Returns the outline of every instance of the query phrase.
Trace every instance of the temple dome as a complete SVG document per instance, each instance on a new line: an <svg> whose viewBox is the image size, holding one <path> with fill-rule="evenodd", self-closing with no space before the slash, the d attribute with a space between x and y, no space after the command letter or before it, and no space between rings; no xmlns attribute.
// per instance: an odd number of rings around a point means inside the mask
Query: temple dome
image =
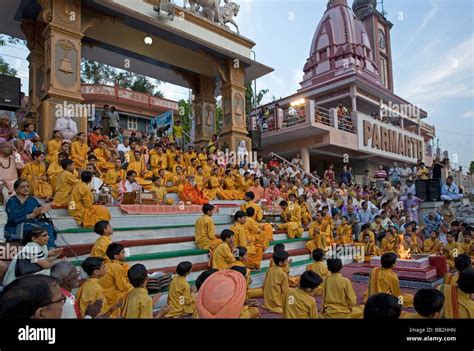
<svg viewBox="0 0 474 351"><path fill-rule="evenodd" d="M379 85L379 78L375 61L375 56L364 23L358 19L352 10L347 4L347 0L330 0L326 11L317 27L313 38L309 57L304 67L304 78L301 84L302 88L323 83L332 79L337 76L356 72L375 83ZM361 5L371 1L366 1L360 0L357 2Z"/></svg>

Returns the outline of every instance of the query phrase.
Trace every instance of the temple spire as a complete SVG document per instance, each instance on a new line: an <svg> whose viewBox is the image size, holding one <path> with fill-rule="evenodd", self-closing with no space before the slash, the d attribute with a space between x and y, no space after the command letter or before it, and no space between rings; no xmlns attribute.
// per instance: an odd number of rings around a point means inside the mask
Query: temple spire
<svg viewBox="0 0 474 351"><path fill-rule="evenodd" d="M348 6L347 4L347 0L329 0L327 6L328 8L334 6L341 5Z"/></svg>

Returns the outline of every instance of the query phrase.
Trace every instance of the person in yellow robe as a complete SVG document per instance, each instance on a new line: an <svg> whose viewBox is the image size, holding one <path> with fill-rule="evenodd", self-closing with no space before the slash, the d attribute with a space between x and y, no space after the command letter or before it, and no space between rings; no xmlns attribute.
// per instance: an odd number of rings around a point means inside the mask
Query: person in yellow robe
<svg viewBox="0 0 474 351"><path fill-rule="evenodd" d="M98 142L98 146L97 148L93 150L93 152L97 158L97 165L98 169L102 172L106 172L109 170L114 168L114 164L110 161L111 157L111 153L110 152L107 148L104 140L99 140Z"/></svg>
<svg viewBox="0 0 474 351"><path fill-rule="evenodd" d="M367 233L369 235L370 239L371 242L376 243L376 238L374 233L371 229L370 231L370 227L369 223L368 223L361 225L361 230L359 234L358 241L362 243L363 241L364 243L364 237Z"/></svg>
<svg viewBox="0 0 474 351"><path fill-rule="evenodd" d="M201 191L206 188L208 183L208 179L203 175L203 170L201 166L198 166L196 169L196 174L193 176L195 176L196 184L201 190Z"/></svg>
<svg viewBox="0 0 474 351"><path fill-rule="evenodd" d="M274 263L265 274L263 286L264 302L263 308L271 312L282 314L283 313L284 299L289 288L289 279L285 269L288 265L289 254L285 251L274 252L272 259Z"/></svg>
<svg viewBox="0 0 474 351"><path fill-rule="evenodd" d="M264 249L268 248L272 240L273 242L273 228L271 224L267 223L263 224L259 223L254 219L255 213L255 209L252 207L248 207L246 211L247 217L245 224L244 224L247 230L250 240L254 243L258 243L262 245Z"/></svg>
<svg viewBox="0 0 474 351"><path fill-rule="evenodd" d="M92 179L92 173L84 170L81 174L81 182L77 183L72 190L71 195L71 200L68 207L68 212L75 220L78 225L81 225L85 228L93 228L96 223L101 220L105 220L110 221L111 216L109 210L104 206L93 204L93 195L88 185Z"/></svg>
<svg viewBox="0 0 474 351"><path fill-rule="evenodd" d="M443 284L448 285L456 285L459 278L459 274L464 270L472 267L472 261L469 255L465 254L459 254L454 260L454 265L456 269L456 272L447 272L444 278Z"/></svg>
<svg viewBox="0 0 474 351"><path fill-rule="evenodd" d="M229 169L225 171L225 176L223 185L224 189L230 192L232 192L232 198L236 200L240 200L244 199L245 195L243 192L236 189L236 183L234 180L234 176L232 175L232 171Z"/></svg>
<svg viewBox="0 0 474 351"><path fill-rule="evenodd" d="M465 230L463 233L463 240L461 244L461 246L463 253L470 256L473 261L474 259L474 241L472 241L472 235L470 230Z"/></svg>
<svg viewBox="0 0 474 351"><path fill-rule="evenodd" d="M87 163L87 156L89 148L86 142L86 137L85 133L81 132L76 135L75 139L71 144L71 157L74 163L75 168L79 170L84 169Z"/></svg>
<svg viewBox="0 0 474 351"><path fill-rule="evenodd" d="M382 239L381 244L380 251L382 254L391 252L395 253L396 251L396 245L397 243L395 238L392 232L390 231L386 231L386 236Z"/></svg>
<svg viewBox="0 0 474 351"><path fill-rule="evenodd" d="M203 175L208 178L211 176L212 170L214 167L214 162L212 158L209 158L206 163L202 166L203 170Z"/></svg>
<svg viewBox="0 0 474 351"><path fill-rule="evenodd" d="M306 201L307 199L306 195L301 195L303 196L298 197L298 203L301 209L301 216L302 226L307 227L312 220L311 212L308 205Z"/></svg>
<svg viewBox="0 0 474 351"><path fill-rule="evenodd" d="M162 179L158 177L153 179L153 185L150 190L150 192L154 193L158 202L158 204L166 204L166 196L168 193L167 189L164 185L164 183Z"/></svg>
<svg viewBox="0 0 474 351"><path fill-rule="evenodd" d="M245 263L247 268L259 270L263 256L264 248L262 242L255 242L249 237L249 233L245 224L247 220L247 214L242 211L237 211L234 216L233 220L234 222L230 229L234 234L234 247L243 247L247 249L247 255L248 259Z"/></svg>
<svg viewBox="0 0 474 351"><path fill-rule="evenodd" d="M315 319L319 318L317 305L314 296L319 286L322 284L323 280L318 274L311 270L306 270L301 276L298 288L289 288L283 298L283 308L282 317L286 319Z"/></svg>
<svg viewBox="0 0 474 351"><path fill-rule="evenodd" d="M205 204L202 208L203 215L196 221L195 226L195 240L196 246L200 249L209 249L211 250L217 246L222 240L216 238L215 233L215 226L212 217L215 207L210 204Z"/></svg>
<svg viewBox="0 0 474 351"><path fill-rule="evenodd" d="M425 288L417 291L415 295L413 304L416 312L414 313L408 313L402 318L407 319L439 319L445 302L445 298L443 294L439 290L435 289L429 289Z"/></svg>
<svg viewBox="0 0 474 351"><path fill-rule="evenodd" d="M52 190L51 186L48 182L48 178L46 173L45 154L40 151L34 151L32 154L33 161L27 163L23 169L21 178L28 181L33 192L34 196L41 198L48 198L52 196Z"/></svg>
<svg viewBox="0 0 474 351"><path fill-rule="evenodd" d="M153 298L149 296L147 288L148 276L147 270L143 264L135 264L128 270L127 275L129 281L133 288L125 295L120 317L126 319L149 319L153 318L153 307L159 300L162 294L156 294ZM166 313L167 309L163 307L155 318L159 318Z"/></svg>
<svg viewBox="0 0 474 351"><path fill-rule="evenodd" d="M176 168L179 167L183 170L186 168L186 165L183 159L178 155L177 155L175 159L175 160L173 167L172 172L176 173Z"/></svg>
<svg viewBox="0 0 474 351"><path fill-rule="evenodd" d="M321 249L325 252L329 250L330 246L327 242L327 237L332 236L331 231L330 233L331 228L329 224L323 220L323 211L317 211L314 221L310 224L309 231L309 236L310 240L306 244L306 248L311 252L317 248Z"/></svg>
<svg viewBox="0 0 474 351"><path fill-rule="evenodd" d="M325 236L326 244L330 246L334 245L335 243L333 236L333 231L334 233L335 226L334 222L332 218L329 214L329 210L328 206L323 206L321 210L322 212L323 224L321 226L326 227L330 228L323 231Z"/></svg>
<svg viewBox="0 0 474 351"><path fill-rule="evenodd" d="M166 151L167 161L167 170L169 171L173 171L175 164L177 153L175 147L176 146L172 143Z"/></svg>
<svg viewBox="0 0 474 351"><path fill-rule="evenodd" d="M442 247L442 243L438 240L439 235L437 231L432 231L430 234L430 238L424 240L423 245L423 252L426 254L436 254L441 252Z"/></svg>
<svg viewBox="0 0 474 351"><path fill-rule="evenodd" d="M455 235L453 232L449 232L446 234L446 238L448 243L444 246L442 247L442 251L445 256L446 256L448 264L448 266L450 269L454 268L454 259L459 255L463 253L462 249L461 244L455 241Z"/></svg>
<svg viewBox="0 0 474 351"><path fill-rule="evenodd" d="M170 318L175 318L187 315L193 314L195 310L195 306L196 300L195 296L191 290L190 284L187 282L186 278L192 271L192 262L185 261L178 264L176 270L176 274L173 278L169 288L167 303L169 307L169 310L165 317Z"/></svg>
<svg viewBox="0 0 474 351"><path fill-rule="evenodd" d="M101 301L101 309L98 316L103 316L111 311L111 306L108 306L104 293L104 290L98 280L106 274L106 267L103 258L97 257L89 257L81 263L81 266L84 271L89 277L81 286L77 292L75 299L83 318L86 314L86 310L89 305L99 300Z"/></svg>
<svg viewBox="0 0 474 351"><path fill-rule="evenodd" d="M328 270L327 265L324 261L324 252L322 249L318 248L312 251L312 257L314 261L312 264L307 265L306 270L309 270L314 272L318 274L323 280L324 281L329 274ZM318 295L322 295L322 286L320 286L316 289L315 293Z"/></svg>
<svg viewBox="0 0 474 351"><path fill-rule="evenodd" d="M235 246L234 245L234 233L230 230L226 229L221 232L220 236L221 242L213 251L211 255L211 268L221 270L226 270L233 266L236 261L234 253Z"/></svg>
<svg viewBox="0 0 474 351"><path fill-rule="evenodd" d="M192 146L188 146L188 148L187 152L183 154L183 158L187 167L190 167L191 165L191 161L192 159L196 159L196 162L198 156Z"/></svg>
<svg viewBox="0 0 474 351"><path fill-rule="evenodd" d="M186 182L186 177L183 173L182 168L181 166L176 166L174 172L170 173L166 179L167 183L167 192L170 193L175 193L179 194L183 192L184 186Z"/></svg>
<svg viewBox="0 0 474 351"><path fill-rule="evenodd" d="M158 176L158 172L161 168L162 169L166 170L168 165L168 160L166 155L163 151L163 147L159 144L155 144L155 145L154 149L150 151L150 158L149 160L151 168L152 171L154 176Z"/></svg>
<svg viewBox="0 0 474 351"><path fill-rule="evenodd" d="M65 159L61 161L61 166L63 170L60 174L56 176L56 190L53 202L54 205L59 206L67 206L70 202L72 190L80 181L73 173L75 170L73 161L69 159Z"/></svg>
<svg viewBox="0 0 474 351"><path fill-rule="evenodd" d="M372 268L370 272L368 285L367 296L371 296L378 293L386 293L394 296L406 307L411 307L413 304L413 294L402 294L400 291L399 280L397 275L392 268L396 265L397 255L392 252L386 252L381 257L381 267Z"/></svg>
<svg viewBox="0 0 474 351"><path fill-rule="evenodd" d="M280 216L283 223L277 225L277 229L286 231L287 235L289 239L297 238L301 237L304 231L301 225L301 210L298 205L297 205L292 202L288 203L285 201L281 201L279 205L281 208L281 212Z"/></svg>
<svg viewBox="0 0 474 351"><path fill-rule="evenodd" d="M125 251L123 245L116 243L111 243L107 249L106 254L109 260L106 264L106 272L103 277L101 277L99 281L104 290L104 295L109 306L112 306L116 304L122 305L124 296L133 288L128 280L127 273L130 267L124 262L125 258ZM120 312L119 308L111 315L116 318Z"/></svg>
<svg viewBox="0 0 474 351"><path fill-rule="evenodd" d="M91 250L90 255L92 257L102 257L107 263L108 259L106 253L108 246L112 243L112 239L113 229L109 221L103 220L97 222L94 227L94 232L100 236L95 242Z"/></svg>
<svg viewBox="0 0 474 351"><path fill-rule="evenodd" d="M152 185L152 181L148 179L153 178L153 172L149 171L148 170L143 159L142 159L140 151L134 151L134 159L130 161L127 167L127 171L133 170L137 173L136 182L144 188L144 189L149 190Z"/></svg>
<svg viewBox="0 0 474 351"><path fill-rule="evenodd" d="M196 175L197 173L197 168L199 167L199 163L196 158L194 158L190 160L190 165L186 165L184 170L185 170L186 175Z"/></svg>
<svg viewBox="0 0 474 351"><path fill-rule="evenodd" d="M59 152L57 156L56 160L49 164L47 171L49 182L54 194L56 191L56 184L57 176L61 173L63 172L63 168L61 166L60 162L65 159L66 159L70 158L68 154L64 152Z"/></svg>
<svg viewBox="0 0 474 351"><path fill-rule="evenodd" d="M442 318L451 319L474 319L474 300L471 299L472 294L474 294L474 268L468 268L461 272L458 280L457 285L443 285L439 288L445 297L445 302L444 304Z"/></svg>
<svg viewBox="0 0 474 351"><path fill-rule="evenodd" d="M53 130L53 139L47 142L47 149L46 147L47 152L46 161L49 165L53 163L58 161L58 154L60 151L62 144L63 140L62 139L63 135L61 130Z"/></svg>
<svg viewBox="0 0 474 351"><path fill-rule="evenodd" d="M201 147L201 151L197 154L197 158L200 165L203 166L207 161L208 157L207 152L205 147Z"/></svg>
<svg viewBox="0 0 474 351"><path fill-rule="evenodd" d="M122 180L126 178L126 170L122 168L122 162L120 158L116 158L114 161L114 169L109 169L105 175L103 175L103 180L106 185L111 189L111 195L115 198L119 197L120 192L119 188L119 184Z"/></svg>
<svg viewBox="0 0 474 351"><path fill-rule="evenodd" d="M337 227L336 232L336 236L335 241L337 244L344 245L352 244L353 243L352 234L352 226L348 224L348 220L346 216L342 216L342 220L341 224Z"/></svg>
<svg viewBox="0 0 474 351"><path fill-rule="evenodd" d="M242 205L240 206L240 210L246 212L247 208L252 207L254 208L255 212L254 218L257 222L261 222L263 218L263 212L259 204L255 203L254 201L255 195L251 192L246 192L245 195L245 200L246 202Z"/></svg>
<svg viewBox="0 0 474 351"><path fill-rule="evenodd" d="M218 171L217 169L213 169L210 176L208 184L209 188L203 190L203 193L206 198L213 201L216 197L222 200L234 200L234 194L232 190L223 190L222 185L223 179L218 177L217 173Z"/></svg>
<svg viewBox="0 0 474 351"><path fill-rule="evenodd" d="M371 258L374 256L379 256L380 254L380 250L379 248L374 241L369 233L365 233L364 235L363 233L363 257L356 257L356 261L363 259L364 262L370 262Z"/></svg>
<svg viewBox="0 0 474 351"><path fill-rule="evenodd" d="M341 318L354 318L362 316L362 309L356 305L356 296L350 280L342 276L340 272L342 268L342 263L341 259L327 259L327 265L328 269L331 273L324 281L322 285L323 294L322 301L322 309L321 316L326 319Z"/></svg>
<svg viewBox="0 0 474 351"><path fill-rule="evenodd" d="M249 188L254 184L254 181L251 173L249 172L245 172L243 178L241 177L238 178L238 182L237 184L238 190L242 192L247 193ZM255 199L255 194L254 197Z"/></svg>

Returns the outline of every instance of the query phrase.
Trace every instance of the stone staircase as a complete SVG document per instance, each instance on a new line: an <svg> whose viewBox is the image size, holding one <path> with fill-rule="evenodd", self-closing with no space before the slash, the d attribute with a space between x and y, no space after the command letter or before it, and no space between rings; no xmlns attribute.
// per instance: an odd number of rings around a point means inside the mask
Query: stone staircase
<svg viewBox="0 0 474 351"><path fill-rule="evenodd" d="M194 243L194 224L201 214L132 215L124 214L119 207L110 207L111 223L114 230L113 241L121 243L126 249L126 262L131 265L138 263L144 264L150 273L158 271L175 273L176 266L183 261L189 261L193 263L193 271L188 279L192 283L202 271L208 269L209 256L207 250L199 250ZM64 249L64 254L74 265L79 266L82 260L88 257L93 244L98 237L91 229L78 228L73 219L68 217L66 209L56 209L51 211L55 225L60 231L56 244ZM284 243L292 259L291 268L291 275L298 275L304 272L306 265L312 262L308 251L304 248L309 237L306 231L301 238L288 239L285 233L276 231L274 235L274 240L264 254L261 270L252 272L252 287L260 287L263 282L264 275L270 264L274 245L278 243ZM218 211L213 217L216 227L216 234L230 227L233 213L239 209L241 201L216 201L211 202L218 207Z"/></svg>

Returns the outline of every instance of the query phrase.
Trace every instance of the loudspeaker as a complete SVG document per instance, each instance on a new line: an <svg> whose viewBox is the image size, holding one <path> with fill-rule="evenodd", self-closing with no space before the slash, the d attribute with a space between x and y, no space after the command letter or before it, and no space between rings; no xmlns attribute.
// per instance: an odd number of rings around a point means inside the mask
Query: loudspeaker
<svg viewBox="0 0 474 351"><path fill-rule="evenodd" d="M416 196L424 201L440 201L441 194L440 183L440 179L430 179L428 180L418 180L415 182Z"/></svg>
<svg viewBox="0 0 474 351"><path fill-rule="evenodd" d="M441 195L441 189L440 180L438 179L430 179L428 182L428 195L429 201L440 201Z"/></svg>
<svg viewBox="0 0 474 351"><path fill-rule="evenodd" d="M4 75L0 75L0 109L12 111L15 111L20 108L21 104L20 97L20 90L21 82L19 78Z"/></svg>
<svg viewBox="0 0 474 351"><path fill-rule="evenodd" d="M428 198L428 181L424 180L416 180L415 183L416 196L422 200L423 201L429 201Z"/></svg>
<svg viewBox="0 0 474 351"><path fill-rule="evenodd" d="M252 150L257 151L261 150L262 149L261 140L261 132L259 131L252 131L250 132L250 136L252 143Z"/></svg>

